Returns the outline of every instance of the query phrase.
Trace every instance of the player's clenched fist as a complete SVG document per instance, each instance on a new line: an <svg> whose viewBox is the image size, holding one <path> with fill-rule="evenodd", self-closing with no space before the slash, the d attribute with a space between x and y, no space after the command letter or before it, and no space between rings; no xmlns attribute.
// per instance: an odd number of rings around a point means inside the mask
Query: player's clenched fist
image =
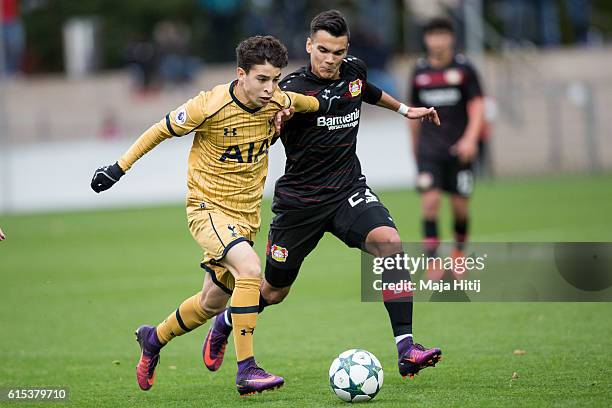
<svg viewBox="0 0 612 408"><path fill-rule="evenodd" d="M114 185L125 173L119 165L116 162L115 164L98 168L95 172L92 179L91 183L91 187L97 194L108 189Z"/></svg>

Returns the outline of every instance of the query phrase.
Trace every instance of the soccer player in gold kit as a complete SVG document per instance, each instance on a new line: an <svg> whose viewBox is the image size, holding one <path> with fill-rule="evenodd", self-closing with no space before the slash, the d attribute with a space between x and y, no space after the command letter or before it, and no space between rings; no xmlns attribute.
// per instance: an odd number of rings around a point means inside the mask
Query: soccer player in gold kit
<svg viewBox="0 0 612 408"><path fill-rule="evenodd" d="M187 219L190 231L203 250L202 266L207 272L202 290L186 300L158 326L141 326L135 333L141 348L141 357L137 367L137 381L143 391L152 387L161 348L171 340L200 326L223 309L229 297L238 365L236 384L241 396L283 386L284 378L267 373L256 365L253 350L253 336L259 309L261 274L260 260L251 246L260 225L260 207L268 166L268 150L275 133L274 116L279 112L318 112L320 104L316 98L282 91L278 88L282 68L287 65L287 50L278 40L270 36L256 36L244 40L237 48L237 80L198 94L144 132L134 144L115 164L97 169L90 185L97 193L110 188L138 159L166 139L194 132L195 136L188 161Z"/></svg>

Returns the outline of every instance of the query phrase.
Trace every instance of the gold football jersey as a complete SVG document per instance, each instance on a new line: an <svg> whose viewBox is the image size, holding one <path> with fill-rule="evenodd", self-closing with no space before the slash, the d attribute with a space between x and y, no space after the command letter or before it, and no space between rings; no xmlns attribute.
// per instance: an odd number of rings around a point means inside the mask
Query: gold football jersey
<svg viewBox="0 0 612 408"><path fill-rule="evenodd" d="M187 183L188 187L187 204L218 211L255 230L260 227L260 207L264 185L268 170L268 151L275 132L272 120L280 109L292 107L298 112L316 112L320 107L316 98L291 92L283 92L277 88L271 100L266 106L251 110L236 98L234 91L237 81L217 86L211 90L202 92L165 116L166 117L143 133L118 162L125 172L141 157L162 141L173 136L182 136L195 131L193 144L189 155Z"/></svg>

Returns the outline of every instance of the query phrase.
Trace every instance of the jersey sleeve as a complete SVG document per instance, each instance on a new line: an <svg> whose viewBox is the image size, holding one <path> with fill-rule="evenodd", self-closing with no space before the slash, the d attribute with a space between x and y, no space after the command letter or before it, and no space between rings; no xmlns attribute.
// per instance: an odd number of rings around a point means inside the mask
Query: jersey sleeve
<svg viewBox="0 0 612 408"><path fill-rule="evenodd" d="M365 62L359 58L349 55L344 60L348 65L350 70L354 72L356 76L363 80L365 82L367 82L367 74L368 70L367 66Z"/></svg>
<svg viewBox="0 0 612 408"><path fill-rule="evenodd" d="M475 69L469 64L465 65L466 80L464 84L465 100L469 101L474 98L483 96L483 94L478 75Z"/></svg>
<svg viewBox="0 0 612 408"><path fill-rule="evenodd" d="M192 132L195 129L201 125L207 117L206 110L207 100L209 99L211 92L199 92L201 93L189 100L184 104L166 115L165 120L166 131L173 136L182 136Z"/></svg>
<svg viewBox="0 0 612 408"><path fill-rule="evenodd" d="M298 93L292 92L284 92L286 97L284 107L286 108L293 107L297 113L317 112L320 106L319 101L315 97L303 95Z"/></svg>
<svg viewBox="0 0 612 408"><path fill-rule="evenodd" d="M118 161L119 165L124 171L128 171L133 165L139 159L163 141L174 136L182 136L191 132L202 124L206 117L206 100L208 97L208 92L202 92L176 109L169 113L161 120L152 126L144 132Z"/></svg>
<svg viewBox="0 0 612 408"><path fill-rule="evenodd" d="M363 96L362 98L364 102L374 105L379 102L382 96L382 90L372 83L366 81L362 92Z"/></svg>

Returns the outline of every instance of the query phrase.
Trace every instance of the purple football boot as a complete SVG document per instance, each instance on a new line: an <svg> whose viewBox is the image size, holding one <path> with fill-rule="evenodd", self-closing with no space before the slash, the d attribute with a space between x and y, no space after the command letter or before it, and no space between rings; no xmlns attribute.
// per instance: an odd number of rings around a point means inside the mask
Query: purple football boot
<svg viewBox="0 0 612 408"><path fill-rule="evenodd" d="M271 390L279 388L284 384L284 378L270 374L265 371L261 368L257 366L253 357L248 358L248 359L238 362L238 372L236 382L237 390L241 396L247 396L256 393L260 393L267 390Z"/></svg>
<svg viewBox="0 0 612 408"><path fill-rule="evenodd" d="M152 326L140 326L135 333L136 337L141 349L141 355L140 360L136 368L136 372L138 384L143 391L149 390L153 385L156 373L155 370L160 358L159 352L162 346L157 338L156 327Z"/></svg>
<svg viewBox="0 0 612 408"><path fill-rule="evenodd" d="M228 338L233 328L227 324L225 320L225 315L226 311L221 312L223 313L218 314L210 328L203 345L202 352L203 360L206 367L211 371L217 371L220 367L223 361L225 349L228 342Z"/></svg>
<svg viewBox="0 0 612 408"><path fill-rule="evenodd" d="M398 345L398 353L399 357L398 361L399 371L403 378L408 377L412 379L422 369L429 367L433 367L442 359L442 351L438 348L427 349L420 344L416 343L412 343L412 338L408 338L401 341Z"/></svg>

